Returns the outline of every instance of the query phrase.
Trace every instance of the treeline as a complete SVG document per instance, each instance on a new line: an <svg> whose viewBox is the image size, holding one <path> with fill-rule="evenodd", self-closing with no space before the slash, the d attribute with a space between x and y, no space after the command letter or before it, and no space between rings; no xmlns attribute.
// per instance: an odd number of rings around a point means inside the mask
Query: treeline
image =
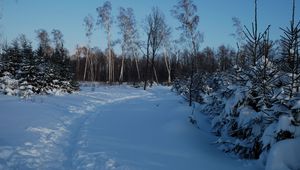
<svg viewBox="0 0 300 170"><path fill-rule="evenodd" d="M107 60L107 54L96 47L89 50L89 57L86 57L88 49L84 46L76 48L76 52L71 58L72 65L75 66L76 80L79 81L96 81L107 82L109 81ZM159 54L154 61L155 73L154 81L161 84L170 84L189 69L189 53L186 51L181 51L179 50L175 52L169 52L166 57L164 54ZM217 50L209 47L204 48L202 51L198 52L195 61L197 64L197 69L200 70L211 73L220 70L228 70L233 65L236 54L236 50L228 46L221 45ZM147 60L145 56L138 56L135 58L127 57L123 59L123 57L112 52L112 57L114 73L113 77L115 82L120 82L139 83L144 80L146 69ZM122 66L122 64L124 69L122 82L119 80Z"/></svg>
<svg viewBox="0 0 300 170"><path fill-rule="evenodd" d="M41 29L36 31L39 42L39 47L35 50L33 50L31 43L24 34L12 41L11 45L5 44L0 55L0 91L9 95L17 95L23 97L27 97L33 94L53 94L61 92L66 92L70 93L73 91L79 89L73 77L74 75L71 61L67 51L63 45L62 33L58 30L52 30L53 40L53 47L51 46L49 37L47 32Z"/></svg>

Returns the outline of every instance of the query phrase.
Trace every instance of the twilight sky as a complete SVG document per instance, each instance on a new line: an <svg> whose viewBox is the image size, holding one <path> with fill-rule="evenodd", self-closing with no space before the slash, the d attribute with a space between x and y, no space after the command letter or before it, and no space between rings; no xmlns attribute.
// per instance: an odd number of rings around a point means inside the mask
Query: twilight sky
<svg viewBox="0 0 300 170"><path fill-rule="evenodd" d="M34 48L36 44L36 36L34 31L40 28L46 29L49 33L53 28L61 30L64 35L65 45L72 53L77 44L86 44L87 42L83 25L83 18L90 13L96 20L96 8L103 4L104 0L16 0L1 0L0 7L3 17L0 21L0 30L4 38L9 42L23 32L33 43ZM198 14L200 17L200 29L204 34L204 41L202 47L210 46L216 48L222 44L234 46L235 42L233 38L229 35L235 31L232 25L232 17L239 17L243 25L250 26L253 19L253 0L193 0L198 8ZM258 0L259 8L259 27L261 31L270 24L271 26L271 39L278 39L282 32L278 27L286 27L289 23L291 16L291 4L292 0ZM136 18L141 36L143 39L143 29L141 28L143 20L150 11L153 6L157 6L164 12L167 22L172 28L173 38L178 38L178 33L175 28L178 26L178 22L171 16L170 11L177 2L177 0L111 0L115 22L119 7L129 7L133 8ZM96 28L92 36L92 46L97 46L104 50L106 46L106 42L104 33L100 28ZM113 30L113 39L119 38L119 31L115 23ZM300 19L300 0L296 0L298 7L298 12L296 9L296 19ZM117 46L116 51L119 51Z"/></svg>

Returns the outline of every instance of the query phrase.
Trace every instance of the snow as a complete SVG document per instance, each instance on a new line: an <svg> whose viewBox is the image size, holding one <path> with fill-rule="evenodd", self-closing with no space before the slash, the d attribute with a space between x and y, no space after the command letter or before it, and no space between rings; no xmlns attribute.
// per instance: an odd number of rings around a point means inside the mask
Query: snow
<svg viewBox="0 0 300 170"><path fill-rule="evenodd" d="M293 107L291 108L294 109L297 110L295 109L300 109L300 100L299 99Z"/></svg>
<svg viewBox="0 0 300 170"><path fill-rule="evenodd" d="M300 149L299 142L300 144L300 138L295 138L297 139L290 139L281 141L275 144L272 148L269 154L266 167L266 170L298 170L300 166L300 159L299 155Z"/></svg>
<svg viewBox="0 0 300 170"><path fill-rule="evenodd" d="M267 127L264 133L262 138L264 147L270 147L271 149L268 154L261 155L261 159L266 165L266 170L298 170L300 167L300 161L299 156L300 149L299 144L300 140L300 127L292 125L292 118L286 115L279 116L278 122L274 122ZM281 132L290 132L295 139L283 139L277 140L277 135Z"/></svg>
<svg viewBox="0 0 300 170"><path fill-rule="evenodd" d="M81 91L74 94L55 96L35 96L25 100L17 97L0 95L0 169L105 169L109 170L116 169L183 169L232 170L238 170L243 169L247 170L262 169L255 161L238 160L227 155L221 151L213 144L216 138L210 131L210 124L208 118L201 114L197 114L198 127L191 124L188 119L191 110L185 100L174 93L167 87L156 86L146 91L123 85L125 86L100 86L95 88L83 87Z"/></svg>
<svg viewBox="0 0 300 170"><path fill-rule="evenodd" d="M250 107L248 106L244 106L246 107L239 108L239 112L240 114L238 118L238 123L239 127L247 126L252 120L256 119L260 119L260 114L254 110Z"/></svg>
<svg viewBox="0 0 300 170"><path fill-rule="evenodd" d="M268 146L268 145L272 146L275 142L276 144L276 135L275 137L277 126L277 122L275 123L273 123L268 126L264 132L262 138L263 146L264 148Z"/></svg>
<svg viewBox="0 0 300 170"><path fill-rule="evenodd" d="M294 130L294 125L293 127L291 123L292 119L292 118L285 115L281 116L280 117L278 123L277 129L277 133L281 131L286 131L293 132Z"/></svg>

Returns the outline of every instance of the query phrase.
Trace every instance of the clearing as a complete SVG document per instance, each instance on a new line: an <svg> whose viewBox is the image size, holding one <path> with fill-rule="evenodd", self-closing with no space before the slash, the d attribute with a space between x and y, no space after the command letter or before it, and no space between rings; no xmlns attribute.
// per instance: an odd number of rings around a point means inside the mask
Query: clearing
<svg viewBox="0 0 300 170"><path fill-rule="evenodd" d="M123 85L125 86L100 86L95 88L83 87L81 91L75 94L59 96L36 96L25 101L16 97L0 95L0 169L73 169L127 169L131 170L152 169L173 170L177 169L234 170L256 170L263 169L254 161L238 160L218 150L214 142L216 138L209 132L210 126L204 115L198 129L188 121L188 116L192 112L183 98L174 93L167 87L156 86L146 91Z"/></svg>

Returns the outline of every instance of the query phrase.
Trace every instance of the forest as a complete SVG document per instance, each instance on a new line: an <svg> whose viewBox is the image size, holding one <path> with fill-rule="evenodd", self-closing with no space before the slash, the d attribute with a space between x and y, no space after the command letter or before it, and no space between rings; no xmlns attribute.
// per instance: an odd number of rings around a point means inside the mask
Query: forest
<svg viewBox="0 0 300 170"><path fill-rule="evenodd" d="M236 41L236 47L221 45L217 48L209 47L202 47L203 39L201 28L200 17L197 12L197 7L192 0L178 0L170 12L180 25L177 29L181 32L179 39L173 39L171 28L167 23L163 11L154 6L141 25L145 39L141 39L137 26L141 24L136 21L133 9L121 7L117 16L112 15L113 2L107 1L95 9L96 17L89 14L82 21L88 43L84 45L78 45L73 55L65 48L63 33L57 29L53 29L50 33L43 29L35 30L38 49L33 49L31 41L23 33L11 42L2 43L0 52L0 92L6 95L13 95L28 98L33 95L55 94L60 92L71 93L78 91L81 82L99 82L110 85L128 84L146 90L158 84L171 86L173 91L185 98L192 111L189 120L195 127L199 126L199 114L205 114L210 120L213 134L219 139L215 142L220 149L227 153L232 153L242 159L259 159L271 170L273 162L268 156L273 155L271 151L278 142L285 141L291 147L297 147L287 142L300 137L300 60L299 56L300 36L300 20L294 15L297 9L296 0L287 1L290 6L291 19L286 21L286 27L280 28L282 33L278 40L270 39L270 25L259 31L258 21L259 19L258 10L265 10L258 7L260 0L254 0L253 23L247 23L250 27L244 26L238 17L232 17L232 36ZM105 32L107 48L91 47L91 38L97 26ZM112 24L117 24L119 33L122 38L117 40L112 39ZM118 55L114 50L116 44L120 45L122 51ZM299 169L299 164L292 163L292 168Z"/></svg>

